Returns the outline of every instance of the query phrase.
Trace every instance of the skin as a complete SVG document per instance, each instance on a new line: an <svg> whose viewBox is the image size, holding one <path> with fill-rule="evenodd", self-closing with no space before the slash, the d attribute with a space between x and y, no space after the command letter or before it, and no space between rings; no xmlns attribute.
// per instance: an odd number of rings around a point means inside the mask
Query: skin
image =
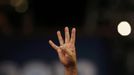
<svg viewBox="0 0 134 75"><path fill-rule="evenodd" d="M75 28L72 28L71 34L70 36L69 29L68 27L65 27L64 32L65 30L65 40L63 39L60 31L57 31L57 35L60 45L61 46L56 46L58 45L54 44L52 40L49 40L49 43L54 50L56 50L57 53L59 57L60 61L64 66L65 70L65 75L77 75L77 65L76 60L77 62L76 57L76 53L75 44L76 30Z"/></svg>

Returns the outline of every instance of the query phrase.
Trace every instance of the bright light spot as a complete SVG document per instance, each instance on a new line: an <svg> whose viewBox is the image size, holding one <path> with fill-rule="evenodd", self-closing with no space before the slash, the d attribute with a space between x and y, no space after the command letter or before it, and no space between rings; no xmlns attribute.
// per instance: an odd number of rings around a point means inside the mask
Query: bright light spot
<svg viewBox="0 0 134 75"><path fill-rule="evenodd" d="M123 21L119 23L117 29L119 34L123 36L128 36L131 32L131 28L130 24L126 21Z"/></svg>

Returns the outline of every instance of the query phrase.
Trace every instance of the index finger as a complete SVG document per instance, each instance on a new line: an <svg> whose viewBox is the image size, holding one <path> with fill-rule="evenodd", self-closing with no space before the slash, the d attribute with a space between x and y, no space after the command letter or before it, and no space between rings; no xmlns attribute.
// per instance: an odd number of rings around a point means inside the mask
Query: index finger
<svg viewBox="0 0 134 75"><path fill-rule="evenodd" d="M50 46L56 50L58 50L58 46L54 44L51 40L49 40L49 44L52 45Z"/></svg>

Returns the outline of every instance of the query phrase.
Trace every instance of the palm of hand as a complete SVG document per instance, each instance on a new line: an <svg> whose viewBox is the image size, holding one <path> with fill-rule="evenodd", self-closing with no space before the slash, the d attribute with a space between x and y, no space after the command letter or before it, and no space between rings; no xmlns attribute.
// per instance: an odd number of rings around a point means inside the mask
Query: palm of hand
<svg viewBox="0 0 134 75"><path fill-rule="evenodd" d="M76 31L74 27L72 30L71 37L70 39L69 31L68 27L65 27L65 41L63 41L63 39L61 35L60 31L57 31L57 35L59 40L60 46L55 45L50 39L49 44L57 51L59 58L61 62L64 66L71 66L76 64L76 58L75 43L75 33Z"/></svg>

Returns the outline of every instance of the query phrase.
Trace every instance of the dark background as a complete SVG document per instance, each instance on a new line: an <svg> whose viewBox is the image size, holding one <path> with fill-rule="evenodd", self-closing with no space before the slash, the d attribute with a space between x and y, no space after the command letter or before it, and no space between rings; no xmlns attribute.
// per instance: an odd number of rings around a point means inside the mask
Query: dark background
<svg viewBox="0 0 134 75"><path fill-rule="evenodd" d="M134 72L133 68L134 64L132 63L134 58L133 54L129 57L128 57L130 53L133 53L134 48L133 47L134 43L133 38L134 40L133 33L133 28L134 20L133 22L134 5L134 1L132 0L25 0L29 3L27 3L28 8L25 11L21 12L16 9L20 6L16 6L16 7L10 4L10 0L1 0L0 3L0 62L7 61L12 61L18 64L19 67L23 66L25 62L27 62L36 59L44 61L47 63L49 63L59 59L55 51L49 46L48 41L50 39L51 39L58 44L56 33L57 30L61 30L64 35L64 27L67 26L71 29L71 28L76 27L77 31L77 36L76 45L78 60L85 59L89 60L96 64L98 68L98 75L133 75L134 73ZM128 21L131 25L132 29L132 33L128 36L121 36L117 31L117 26L120 21L124 21L124 20ZM131 66L130 68L127 63L128 61ZM22 9L24 8L25 9L22 3ZM130 60L127 58L131 58Z"/></svg>

